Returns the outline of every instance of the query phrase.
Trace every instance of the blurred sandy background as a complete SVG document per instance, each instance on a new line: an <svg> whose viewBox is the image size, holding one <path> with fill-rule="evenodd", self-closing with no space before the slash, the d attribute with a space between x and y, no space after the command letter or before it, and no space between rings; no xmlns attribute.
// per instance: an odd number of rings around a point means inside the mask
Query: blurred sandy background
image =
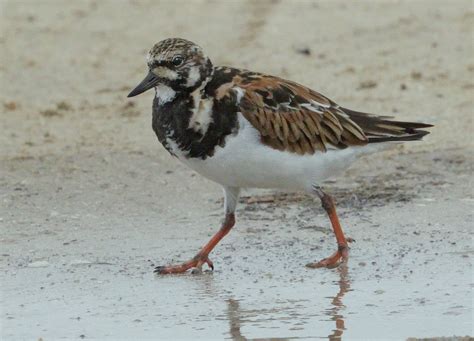
<svg viewBox="0 0 474 341"><path fill-rule="evenodd" d="M5 339L94 338L98 339L176 337L228 338L309 337L407 337L472 335L472 279L474 46L473 42L474 10L472 1L216 1L123 1L1 0L0 5L0 213L2 289L2 334ZM436 124L424 142L408 144L357 163L342 181L327 184L339 203L342 219L350 235L358 241L352 250L349 272L305 270L304 264L332 252L334 245L327 219L317 204L298 195L274 195L264 204L243 198L236 228L213 253L216 272L212 275L154 279L151 266L189 258L217 227L221 216L220 188L174 161L158 143L151 127L152 91L130 101L125 95L146 75L145 55L154 43L168 37L183 37L201 45L216 65L236 66L273 74L310 86L348 108Z"/></svg>
<svg viewBox="0 0 474 341"><path fill-rule="evenodd" d="M357 3L338 1L150 1L33 1L2 1L1 73L2 129L5 133L1 135L2 157L38 156L50 153L75 153L79 150L102 148L126 150L159 150L149 126L150 109L152 92L131 103L124 97L145 73L145 54L155 42L168 37L183 37L198 43L206 50L215 64L242 67L286 77L312 87L347 107L385 114L395 113L400 118L433 122L438 126L422 148L432 148L437 143L447 148L472 145L472 138L468 138L472 129L473 83L474 68L472 38L473 13L471 1L365 1ZM309 55L297 52L307 48Z"/></svg>

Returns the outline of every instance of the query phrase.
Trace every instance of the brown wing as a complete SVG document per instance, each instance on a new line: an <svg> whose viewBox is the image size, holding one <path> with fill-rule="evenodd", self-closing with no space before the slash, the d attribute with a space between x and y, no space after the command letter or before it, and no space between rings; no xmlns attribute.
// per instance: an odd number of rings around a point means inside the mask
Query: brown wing
<svg viewBox="0 0 474 341"><path fill-rule="evenodd" d="M363 145L368 143L368 139L360 127L332 101L320 94L299 84L276 77L247 72L235 76L232 81L233 85L243 90L243 96L240 101L240 109L245 118L260 132L263 143L277 149L303 154L313 154L317 151L326 152L328 148L345 148L352 145Z"/></svg>

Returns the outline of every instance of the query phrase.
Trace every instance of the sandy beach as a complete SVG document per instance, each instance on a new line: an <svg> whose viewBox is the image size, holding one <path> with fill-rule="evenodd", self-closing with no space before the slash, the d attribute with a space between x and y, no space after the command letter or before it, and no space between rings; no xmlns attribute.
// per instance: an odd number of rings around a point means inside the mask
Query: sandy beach
<svg viewBox="0 0 474 341"><path fill-rule="evenodd" d="M343 339L394 339L473 336L473 280L474 50L474 10L472 1L222 1L202 0L174 1L108 0L104 1L4 0L0 2L0 200L1 338L5 340L230 339L236 340ZM245 189L237 211L237 225L211 255L217 269L198 275L154 277L153 266L189 259L219 227L223 206L221 189L170 156L157 140L151 128L152 91L131 100L125 96L146 75L145 55L154 43L168 37L183 37L201 45L216 65L236 66L280 76L314 88L347 108L435 124L425 141L405 144L357 161L343 176L326 182L325 189L334 195L346 234L354 238L349 265L335 269L307 269L304 265L327 255L336 247L330 224L318 201L299 193Z"/></svg>

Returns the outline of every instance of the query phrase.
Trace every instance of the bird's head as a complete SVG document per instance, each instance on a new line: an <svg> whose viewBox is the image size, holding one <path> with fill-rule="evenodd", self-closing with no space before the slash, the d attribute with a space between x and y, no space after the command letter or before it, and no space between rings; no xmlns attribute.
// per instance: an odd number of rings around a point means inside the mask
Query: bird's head
<svg viewBox="0 0 474 341"><path fill-rule="evenodd" d="M142 82L134 89L130 93L127 97L132 97L142 93L154 87L159 91L160 85L167 89L171 88L175 93L182 92L191 92L203 85L207 78L212 75L213 66L208 57L203 53L202 48L190 41L178 38L170 38L161 41L153 46L147 56L148 74Z"/></svg>

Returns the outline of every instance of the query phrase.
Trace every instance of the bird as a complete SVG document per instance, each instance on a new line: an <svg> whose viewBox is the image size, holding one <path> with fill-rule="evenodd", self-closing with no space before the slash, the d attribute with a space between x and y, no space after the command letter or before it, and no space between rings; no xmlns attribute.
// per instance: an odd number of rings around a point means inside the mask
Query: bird
<svg viewBox="0 0 474 341"><path fill-rule="evenodd" d="M363 155L381 150L393 143L420 140L430 132L423 128L430 128L431 124L397 121L391 116L374 115L345 108L320 93L298 83L275 76L227 66L215 66L199 45L183 38L169 38L156 43L147 54L147 75L127 96L133 97L153 88L155 92L152 107L152 127L159 141L170 154L201 175L222 186L224 194L224 220L219 229L194 257L187 261L173 265L157 266L153 271L159 275L201 271L204 264L215 270L209 254L235 224L235 211L242 188L263 188L290 191L303 191L319 199L330 220L337 244L336 251L328 257L306 264L310 268L333 268L348 262L350 238L346 238L340 223L333 197L322 189L322 181L346 171L349 165Z"/></svg>

